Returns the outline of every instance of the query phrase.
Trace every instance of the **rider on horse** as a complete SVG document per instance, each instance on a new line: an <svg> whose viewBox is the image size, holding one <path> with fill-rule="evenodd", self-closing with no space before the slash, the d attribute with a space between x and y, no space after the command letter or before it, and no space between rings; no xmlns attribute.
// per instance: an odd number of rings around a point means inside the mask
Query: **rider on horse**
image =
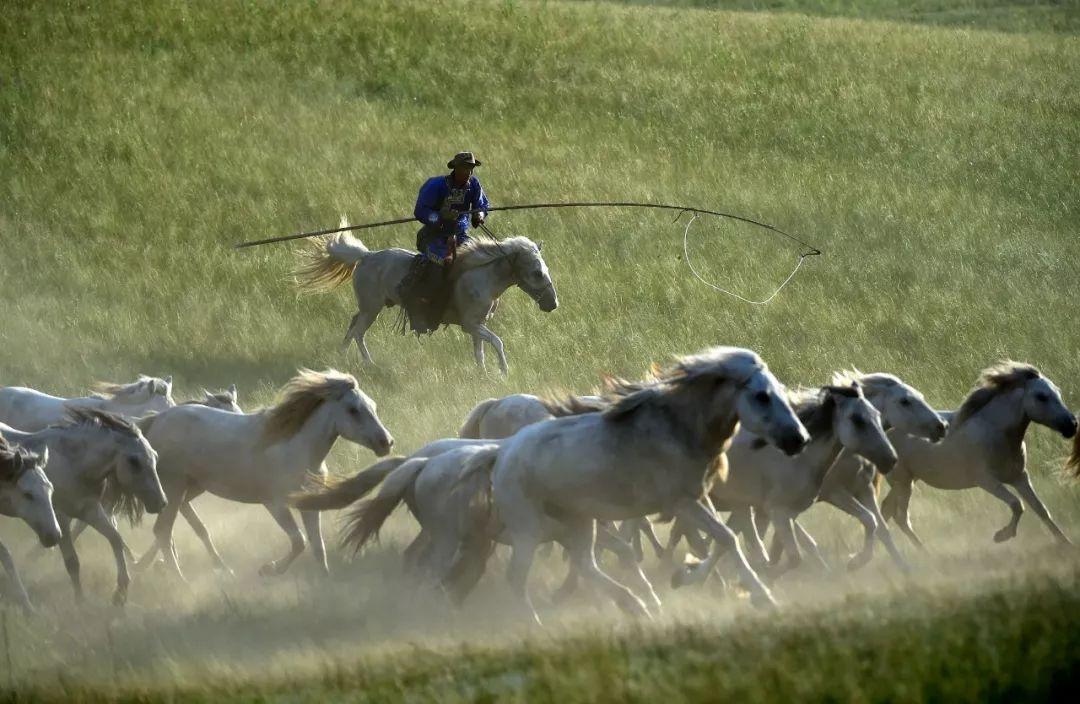
<svg viewBox="0 0 1080 704"><path fill-rule="evenodd" d="M469 226L478 227L484 223L489 202L478 179L473 174L474 168L480 165L471 152L460 152L446 166L452 170L449 175L432 177L423 184L419 192L413 216L424 226L417 233L416 246L420 253L401 287L401 293L407 316L413 330L419 334L435 331L439 326L451 293L448 288L450 267L454 260L457 248L470 240L468 234Z"/></svg>

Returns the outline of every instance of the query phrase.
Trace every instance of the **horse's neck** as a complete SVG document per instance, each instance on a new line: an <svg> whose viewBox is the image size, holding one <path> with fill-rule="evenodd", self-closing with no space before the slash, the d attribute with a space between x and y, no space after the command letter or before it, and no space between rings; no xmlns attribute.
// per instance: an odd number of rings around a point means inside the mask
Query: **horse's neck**
<svg viewBox="0 0 1080 704"><path fill-rule="evenodd" d="M812 438L810 442L797 457L799 463L808 468L811 475L816 481L817 485L821 484L829 470L836 461L843 449L842 445L834 429L830 429L827 433L820 433L817 437Z"/></svg>
<svg viewBox="0 0 1080 704"><path fill-rule="evenodd" d="M297 433L280 443L286 452L295 453L302 457L307 469L317 467L325 460L338 436L334 427L331 404L324 402L311 414Z"/></svg>
<svg viewBox="0 0 1080 704"><path fill-rule="evenodd" d="M1023 408L1022 401L1024 392L1021 388L997 395L968 420L975 422L979 422L999 433L1009 446L1019 446L1022 442L1029 424L1030 420Z"/></svg>
<svg viewBox="0 0 1080 704"><path fill-rule="evenodd" d="M881 414L881 422L884 430L888 430L893 426L886 414L886 407L890 391L884 390L874 390L863 388L865 399Z"/></svg>
<svg viewBox="0 0 1080 704"><path fill-rule="evenodd" d="M69 479L76 479L86 484L95 485L103 481L112 469L112 460L117 450L109 432L99 428L85 428L78 425L58 428L50 428L40 433L49 439L50 453L54 445L60 455L64 457L72 475ZM53 465L50 460L46 470Z"/></svg>
<svg viewBox="0 0 1080 704"><path fill-rule="evenodd" d="M495 299L517 282L513 267L509 257L500 257L488 263L466 271L459 277L459 281L469 278L475 282L479 281L484 289Z"/></svg>
<svg viewBox="0 0 1080 704"><path fill-rule="evenodd" d="M69 399L65 401L65 405L76 406L80 408L86 408L96 410L110 410L109 405L112 400L93 396L86 396Z"/></svg>

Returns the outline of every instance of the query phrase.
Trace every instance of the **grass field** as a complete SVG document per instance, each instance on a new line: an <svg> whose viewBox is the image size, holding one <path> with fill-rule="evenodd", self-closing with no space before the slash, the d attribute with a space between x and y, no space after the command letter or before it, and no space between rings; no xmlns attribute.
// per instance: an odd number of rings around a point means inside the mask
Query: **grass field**
<svg viewBox="0 0 1080 704"><path fill-rule="evenodd" d="M1031 361L1060 385L1070 408L1080 407L1080 332L1073 312L1080 265L1080 4L1065 3L898 2L439 2L154 2L8 2L0 14L0 383L81 395L93 380L174 374L182 396L237 382L245 408L265 404L299 366L354 372L404 451L455 432L468 409L482 398L520 391L588 390L603 371L637 378L651 361L721 343L752 347L787 384L818 384L844 366L898 373L940 408L956 407L982 368L1003 357ZM859 577L804 575L777 587L781 611L763 616L716 588L665 596L669 611L657 625L630 624L588 600L551 612L549 633L525 631L494 574L467 608L455 613L427 595L408 596L398 575L398 550L413 529L409 517L397 518L383 546L351 563L334 551L334 577L319 581L303 558L295 575L273 584L253 577L255 566L286 545L261 510L205 499L207 520L240 577L219 584L186 528L177 529L191 588L154 573L139 576L124 616L104 606L114 573L103 540L82 539L88 588L101 603L76 611L59 557L19 560L41 616L7 615L9 685L25 696L308 698L617 699L700 701L725 691L755 700L801 697L1000 700L1044 696L1074 671L1077 556L1051 549L1046 531L1029 514L1014 545L994 546L988 536L1007 516L992 498L922 490L916 494L915 518L933 546L913 580L901 580L881 558ZM419 342L393 333L390 312L368 333L376 368L336 349L354 308L350 290L301 298L289 280L297 247L278 245L237 252L232 243L334 225L343 212L355 223L408 216L419 184L463 148L485 161L478 173L495 204L575 200L640 200L685 204L743 214L795 233L823 249L768 307L747 306L693 280L682 257L682 227L669 214L615 209L495 214L494 230L542 240L562 305L545 315L517 290L508 292L491 327L507 342L509 378L473 368L469 341L456 329ZM704 218L691 226L691 257L709 279L752 298L765 295L788 274L799 248L754 227ZM1080 492L1057 472L1067 448L1051 431L1035 427L1027 440L1036 486L1068 534L1080 538ZM854 523L816 506L807 525L839 565L861 538ZM368 451L341 445L331 458L334 471L351 474L372 459ZM363 232L370 247L409 246L413 226ZM27 530L4 519L3 536L20 558L29 545ZM555 555L538 572L539 594L563 571ZM138 548L150 540L144 526L129 533Z"/></svg>

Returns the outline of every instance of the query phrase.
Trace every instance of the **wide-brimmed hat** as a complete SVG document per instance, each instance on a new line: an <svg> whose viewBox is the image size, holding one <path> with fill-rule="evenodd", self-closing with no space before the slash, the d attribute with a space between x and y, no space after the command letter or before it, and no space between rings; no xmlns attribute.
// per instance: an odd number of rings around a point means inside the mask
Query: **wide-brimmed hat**
<svg viewBox="0 0 1080 704"><path fill-rule="evenodd" d="M473 153L467 151L458 153L454 156L452 160L448 162L447 167L452 169L458 166L466 165L467 166L480 166L481 162L475 159Z"/></svg>

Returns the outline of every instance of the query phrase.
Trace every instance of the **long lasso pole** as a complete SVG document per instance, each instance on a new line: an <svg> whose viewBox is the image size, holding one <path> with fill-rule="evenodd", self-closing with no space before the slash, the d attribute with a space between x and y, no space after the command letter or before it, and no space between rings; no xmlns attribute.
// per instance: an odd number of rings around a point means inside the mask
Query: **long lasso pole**
<svg viewBox="0 0 1080 704"><path fill-rule="evenodd" d="M590 207L630 207L672 210L684 213L707 214L736 220L755 225L776 233L805 247L802 257L821 255L822 251L799 238L774 226L739 215L687 206L636 202L610 201L598 202L571 202L510 205L487 208L486 212L540 209ZM375 228L385 226L414 222L414 218L402 218L393 220L325 229L246 242L236 244L233 248L242 249L262 245L308 238L341 232ZM462 212L463 215L481 212L481 208Z"/></svg>

